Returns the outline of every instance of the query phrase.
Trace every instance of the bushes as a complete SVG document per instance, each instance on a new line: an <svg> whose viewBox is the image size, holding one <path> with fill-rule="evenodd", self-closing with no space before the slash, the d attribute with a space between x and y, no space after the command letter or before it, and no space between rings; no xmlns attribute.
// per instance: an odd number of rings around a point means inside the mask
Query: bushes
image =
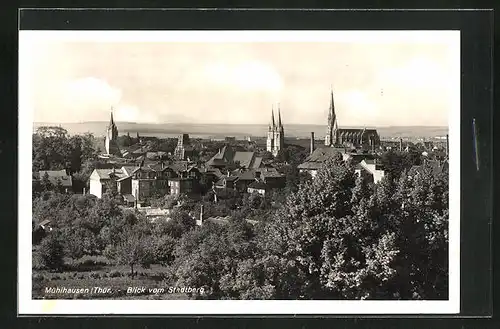
<svg viewBox="0 0 500 329"><path fill-rule="evenodd" d="M39 249L40 261L41 265L49 269L56 270L61 270L64 264L63 257L63 246L61 242L60 238L55 231L47 236L42 242Z"/></svg>

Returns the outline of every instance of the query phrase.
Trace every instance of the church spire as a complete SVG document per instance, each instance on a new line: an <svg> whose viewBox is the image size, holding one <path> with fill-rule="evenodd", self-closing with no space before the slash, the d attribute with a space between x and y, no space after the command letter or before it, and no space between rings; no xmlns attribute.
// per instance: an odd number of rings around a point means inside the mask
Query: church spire
<svg viewBox="0 0 500 329"><path fill-rule="evenodd" d="M282 128L280 127L282 127L281 116L280 109L280 105L278 102L278 127Z"/></svg>
<svg viewBox="0 0 500 329"><path fill-rule="evenodd" d="M274 107L272 104L272 120L271 122L273 129L275 125L274 112Z"/></svg>
<svg viewBox="0 0 500 329"><path fill-rule="evenodd" d="M111 107L110 122L110 126L114 126L115 125L113 117L113 107Z"/></svg>

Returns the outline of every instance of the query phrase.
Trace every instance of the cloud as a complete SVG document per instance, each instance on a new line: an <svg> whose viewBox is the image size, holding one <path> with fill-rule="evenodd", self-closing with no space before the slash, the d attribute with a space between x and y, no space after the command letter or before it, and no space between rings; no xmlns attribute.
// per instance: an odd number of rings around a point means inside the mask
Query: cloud
<svg viewBox="0 0 500 329"><path fill-rule="evenodd" d="M281 77L271 65L258 61L246 61L237 64L233 64L225 62L219 62L212 64L206 66L203 73L203 77L208 81L218 86L236 88L240 89L243 91L267 91L271 92L280 90L284 87L284 83Z"/></svg>
<svg viewBox="0 0 500 329"><path fill-rule="evenodd" d="M382 83L387 82L393 86L398 86L401 88L423 88L428 89L433 88L444 89L448 89L450 77L443 69L439 64L438 66L436 62L424 57L415 57L400 66L394 68L390 68L385 70L379 74L379 79Z"/></svg>
<svg viewBox="0 0 500 329"><path fill-rule="evenodd" d="M302 123L325 124L328 112L330 87L333 83L336 107L340 125L373 125L446 124L451 100L458 95L457 79L451 72L459 73L459 67L447 57L452 52L447 45L425 44L420 45L344 43L280 43L135 43L56 42L42 46L36 45L30 53L36 53L38 58L30 72L36 121L60 122L108 120L111 106L115 107L115 117L120 121L217 123L265 123L269 121L271 105L280 102L284 120L288 124Z"/></svg>
<svg viewBox="0 0 500 329"><path fill-rule="evenodd" d="M358 126L368 124L368 125L372 124L380 115L378 104L372 100L367 93L357 90L351 90L340 94L339 100L336 106L341 108L341 111L337 110L339 123L344 122L348 125L352 125L354 124Z"/></svg>
<svg viewBox="0 0 500 329"><path fill-rule="evenodd" d="M92 77L83 78L71 81L66 85L64 93L68 101L75 102L82 104L92 104L107 105L111 106L118 103L122 96L121 90L120 90L109 85L106 81Z"/></svg>
<svg viewBox="0 0 500 329"><path fill-rule="evenodd" d="M150 112L142 111L136 106L124 105L120 105L114 109L114 118L118 121L132 122L141 123L151 123L158 122L158 117L154 114Z"/></svg>
<svg viewBox="0 0 500 329"><path fill-rule="evenodd" d="M59 91L61 96L62 107L67 111L71 111L73 118L80 120L84 120L89 117L103 117L105 113L109 113L112 107L117 106L122 98L122 93L120 89L111 86L104 80L92 77L83 78L62 82Z"/></svg>

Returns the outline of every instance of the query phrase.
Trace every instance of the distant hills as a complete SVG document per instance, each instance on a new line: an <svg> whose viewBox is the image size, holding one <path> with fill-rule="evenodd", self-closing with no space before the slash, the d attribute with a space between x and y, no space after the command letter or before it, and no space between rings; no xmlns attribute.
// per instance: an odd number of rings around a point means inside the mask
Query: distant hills
<svg viewBox="0 0 500 329"><path fill-rule="evenodd" d="M120 135L130 133L133 137L137 132L143 136L168 137L175 137L181 133L187 133L196 138L220 138L226 136L245 137L243 136L262 137L266 137L268 126L265 124L192 124L188 123L176 124L152 124L128 122L116 122ZM445 136L448 132L448 127L418 126L388 126L384 127L376 127L380 134L381 138L415 138L419 137L428 138L440 137ZM87 122L75 123L33 123L34 131L37 127L44 126L60 126L64 128L71 134L82 134L88 132L92 133L97 137L103 137L105 133L108 122L92 121ZM326 125L289 124L285 126L285 134L288 138L292 137L303 138L309 138L311 132L314 132L317 139L323 138L326 132ZM348 126L343 128L364 128Z"/></svg>

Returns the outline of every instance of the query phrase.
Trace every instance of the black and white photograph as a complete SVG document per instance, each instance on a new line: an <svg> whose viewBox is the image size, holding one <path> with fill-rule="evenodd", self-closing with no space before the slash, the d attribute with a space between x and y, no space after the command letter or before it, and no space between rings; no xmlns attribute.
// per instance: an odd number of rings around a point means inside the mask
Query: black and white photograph
<svg viewBox="0 0 500 329"><path fill-rule="evenodd" d="M19 31L19 44L20 202L19 307L34 313L87 313L103 314L129 311L136 313L318 313L459 313L460 210L460 31Z"/></svg>

